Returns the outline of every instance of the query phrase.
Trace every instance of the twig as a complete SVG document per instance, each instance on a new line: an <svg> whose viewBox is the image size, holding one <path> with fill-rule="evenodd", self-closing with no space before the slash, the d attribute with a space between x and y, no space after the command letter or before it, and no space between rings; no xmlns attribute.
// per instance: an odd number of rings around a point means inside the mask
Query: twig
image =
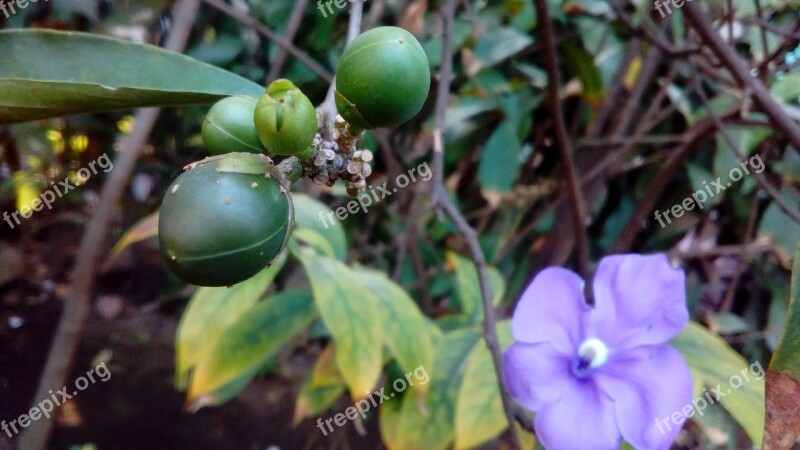
<svg viewBox="0 0 800 450"><path fill-rule="evenodd" d="M748 247L752 240L756 230L755 227L757 223L759 198L758 192L756 191L752 201L751 211L744 237L744 243L741 254L737 261L736 270L733 278L719 308L720 311L729 311L733 305L734 298L746 266L747 254Z"/></svg>
<svg viewBox="0 0 800 450"><path fill-rule="evenodd" d="M663 39L661 36L650 33L643 25L634 23L632 19L613 1L607 1L615 12L616 16L631 33L647 41L669 56L674 57L684 57L699 52L699 47L676 48L670 43Z"/></svg>
<svg viewBox="0 0 800 450"><path fill-rule="evenodd" d="M669 152L670 156L663 164L661 168L655 175L647 190L639 202L636 209L629 219L612 249L611 253L625 253L629 251L645 219L652 211L660 194L684 162L700 145L704 138L716 131L716 125L713 120L707 119L696 123L688 132L686 142ZM729 114L736 114L735 111Z"/></svg>
<svg viewBox="0 0 800 450"><path fill-rule="evenodd" d="M335 75L330 81L330 85L325 99L318 109L320 117L320 127L322 136L326 140L332 140L334 126L334 122L338 114L337 108L335 104ZM361 23L363 12L363 0L354 0L351 7L346 45L353 41L359 35L361 28Z"/></svg>
<svg viewBox="0 0 800 450"><path fill-rule="evenodd" d="M546 70L548 75L547 94L547 99L555 129L555 139L562 161L565 166L575 229L575 239L577 250L579 272L587 279L591 279L590 258L586 233L586 221L588 216L573 159L571 146L564 121L559 95L559 74L555 42L549 14L547 0L536 0L537 15L540 19L538 27L542 38Z"/></svg>
<svg viewBox="0 0 800 450"><path fill-rule="evenodd" d="M475 231L469 224L449 196L444 185L444 144L443 131L445 126L452 71L453 23L458 0L447 0L441 8L440 15L442 23L443 56L438 75L438 88L435 109L435 122L433 132L433 171L434 169L432 200L437 210L449 217L466 243L474 261L481 293L484 312L482 327L483 335L492 358L504 412L509 426L508 430L511 440L511 448L518 450L521 448L517 433L512 401L505 386L503 374L503 364L500 347L496 331L496 322L492 290L488 277L487 265Z"/></svg>
<svg viewBox="0 0 800 450"><path fill-rule="evenodd" d="M720 246L709 249L688 250L684 251L676 250L672 250L668 252L669 257L679 258L684 260L723 256L742 255L742 258L748 257L754 257L760 254L769 252L773 250L773 245L767 242L762 242L756 241L749 244Z"/></svg>
<svg viewBox="0 0 800 450"><path fill-rule="evenodd" d="M284 39L289 42L293 41L300 27L307 4L309 0L296 0L292 11L283 34ZM267 83L273 81L279 77L285 63L287 54L287 50L284 46L279 46L271 62L271 66L267 78Z"/></svg>
<svg viewBox="0 0 800 450"><path fill-rule="evenodd" d="M709 116L715 123L723 139L734 154L740 161L746 157L739 148L738 144L723 125L721 119L714 113L710 101L703 90L698 81L696 81L695 91L700 96L701 101L709 112ZM770 184L766 177L763 173L753 172L758 184L768 193L780 210L800 225L800 213L794 208L786 203L782 197L779 190Z"/></svg>
<svg viewBox="0 0 800 450"><path fill-rule="evenodd" d="M762 36L762 45L765 44L764 40L766 40L766 32L768 31L776 35L795 41L800 40L800 34L797 33L788 28L782 28L771 23L759 17L753 17L749 18L744 18L740 20L745 24L758 25ZM764 47L765 58L768 51L768 47ZM757 6L758 9L761 6Z"/></svg>
<svg viewBox="0 0 800 450"><path fill-rule="evenodd" d="M114 168L105 182L96 211L84 232L76 260L76 266L71 275L72 283L65 300L63 312L33 402L50 397L48 392L64 386L80 341L89 312L93 280L109 223L130 176L159 115L160 108L146 108L137 111L134 129L115 158ZM164 47L174 51L182 51L185 47L200 6L200 0L180 0L175 7L175 25ZM20 450L39 450L45 448L54 420L42 419L31 423L21 436L19 446Z"/></svg>
<svg viewBox="0 0 800 450"><path fill-rule="evenodd" d="M714 51L716 55L728 69L743 88L747 88L753 95L756 103L769 118L773 126L783 132L795 148L800 152L800 128L785 112L780 104L774 99L766 88L758 79L753 77L750 70L732 48L723 41L705 15L695 3L686 2L683 9L684 14L688 22L697 32L706 45Z"/></svg>
<svg viewBox="0 0 800 450"><path fill-rule="evenodd" d="M259 21L238 10L221 0L204 0L204 2L217 9L241 23L253 29L268 39L274 42L283 48L290 54L294 56L311 70L326 81L331 82L333 78L332 74L318 63L309 55L295 46L287 39L272 30Z"/></svg>

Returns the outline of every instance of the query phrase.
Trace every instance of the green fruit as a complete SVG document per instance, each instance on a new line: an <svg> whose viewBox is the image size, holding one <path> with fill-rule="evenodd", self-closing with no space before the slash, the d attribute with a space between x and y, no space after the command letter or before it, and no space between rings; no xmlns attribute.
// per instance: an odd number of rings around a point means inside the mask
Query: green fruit
<svg viewBox="0 0 800 450"><path fill-rule="evenodd" d="M162 203L158 226L160 249L169 268L182 279L192 284L203 286L228 286L250 278L271 263L284 247L294 221L290 195L282 188L277 176L260 173L245 173L217 170L235 170L230 167L240 167L220 159L212 158L194 166L179 176L169 188ZM243 155L253 157L257 156L239 153L216 158L239 158Z"/></svg>
<svg viewBox="0 0 800 450"><path fill-rule="evenodd" d="M234 96L220 100L212 106L203 122L201 132L204 143L211 153L216 155L233 152L263 153L263 149L259 141L253 122L253 117L257 102L254 98L242 96Z"/></svg>
<svg viewBox="0 0 800 450"><path fill-rule="evenodd" d="M396 27L380 27L368 31L357 37L345 50L336 68L336 85L335 100L338 111L348 122L358 127L368 129L397 126L409 120L420 111L428 95L430 87L430 71L427 57L422 47L415 37L404 29Z"/></svg>
<svg viewBox="0 0 800 450"><path fill-rule="evenodd" d="M312 103L290 80L280 79L271 83L258 101L255 111L254 122L258 137L270 155L301 156L306 153L316 134L318 127L316 112Z"/></svg>

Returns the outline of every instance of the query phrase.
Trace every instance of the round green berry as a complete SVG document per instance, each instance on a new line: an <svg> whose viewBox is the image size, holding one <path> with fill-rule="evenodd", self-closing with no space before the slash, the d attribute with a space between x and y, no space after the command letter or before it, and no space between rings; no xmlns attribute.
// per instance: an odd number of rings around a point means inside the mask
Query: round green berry
<svg viewBox="0 0 800 450"><path fill-rule="evenodd" d="M358 127L366 129L397 126L409 120L420 111L428 95L430 87L430 70L427 57L422 47L415 37L404 29L396 27L380 27L368 31L357 37L345 50L336 68L336 84L335 101L340 114L350 123Z"/></svg>
<svg viewBox="0 0 800 450"><path fill-rule="evenodd" d="M242 96L234 96L221 99L211 107L203 122L201 132L204 144L212 154L216 155L233 152L263 153L263 149L259 141L253 122L253 118L257 102L254 98Z"/></svg>
<svg viewBox="0 0 800 450"><path fill-rule="evenodd" d="M180 175L168 189L161 206L158 227L160 249L169 268L184 281L201 286L227 286L248 279L270 264L283 248L293 223L293 212L290 195L282 186L276 175L219 171L220 159L198 164Z"/></svg>

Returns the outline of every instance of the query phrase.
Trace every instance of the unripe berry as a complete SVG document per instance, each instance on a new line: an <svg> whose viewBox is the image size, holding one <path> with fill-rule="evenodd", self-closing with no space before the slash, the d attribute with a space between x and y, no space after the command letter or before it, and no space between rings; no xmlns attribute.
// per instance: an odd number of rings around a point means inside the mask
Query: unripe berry
<svg viewBox="0 0 800 450"><path fill-rule="evenodd" d="M182 279L192 284L203 286L220 286L231 285L250 278L269 264L281 251L291 231L293 216L290 194L282 187L277 176L272 174L220 171L222 160L217 159L199 163L180 175L168 189L161 206L158 228L160 248L168 267ZM255 155L238 154L225 155L228 170L235 166L231 160L245 155L255 159Z"/></svg>
<svg viewBox="0 0 800 450"><path fill-rule="evenodd" d="M415 37L404 29L396 27L380 27L368 31L357 37L345 50L336 68L336 87L335 98L338 111L352 125L366 129L397 126L409 120L420 111L427 97L430 87L430 70L427 57L422 47Z"/></svg>
<svg viewBox="0 0 800 450"><path fill-rule="evenodd" d="M203 122L201 133L204 144L212 154L216 155L233 152L263 153L263 149L259 141L253 121L257 101L253 98L242 96L234 96L221 99L211 107Z"/></svg>
<svg viewBox="0 0 800 450"><path fill-rule="evenodd" d="M279 155L303 157L309 155L308 149L317 133L318 125L316 112L310 100L289 80L281 79L275 81L269 85L265 93L259 100L255 109L254 122L258 137L270 155Z"/></svg>

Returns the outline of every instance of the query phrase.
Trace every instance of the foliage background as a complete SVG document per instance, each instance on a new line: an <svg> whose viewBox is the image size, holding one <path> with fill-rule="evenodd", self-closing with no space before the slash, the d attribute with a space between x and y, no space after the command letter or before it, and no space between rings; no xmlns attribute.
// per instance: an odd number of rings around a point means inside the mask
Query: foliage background
<svg viewBox="0 0 800 450"><path fill-rule="evenodd" d="M304 182L294 186L305 214L292 254L281 268L238 290L195 291L167 272L152 238L103 256L94 288L90 316L69 381L100 361L107 361L114 375L109 383L93 386L62 409L49 444L55 448L86 445L102 448L379 448L503 447L509 440L488 353L481 339L482 306L473 263L455 224L433 212L430 183L416 183L331 230L318 227L313 197L334 208L347 204L345 192ZM699 386L718 384L756 360L766 367L779 342L790 298L790 269L800 233L797 221L799 149L770 124L714 52L706 49L679 9L662 21L649 2L549 1L561 72L558 92L590 221L585 230L591 262L614 252L666 252L687 270L689 308L696 323L676 343L690 362ZM548 104L546 61L533 0L460 3L453 28L454 66L445 131L444 184L479 236L496 297L500 344L510 344L506 322L520 293L538 270L550 265L582 266L569 205L566 169L553 135L558 125ZM83 229L94 214L103 177L97 176L46 212L38 213L15 229L0 226L0 343L0 418L15 418L31 404L70 281ZM114 152L135 126L132 110L61 117L0 127L0 203L10 212L105 152ZM702 6L719 31L796 121L800 100L798 2L779 0L706 1ZM192 27L186 54L260 83L279 76L291 79L318 105L324 98L329 83L256 30L208 3L204 3ZM165 189L184 165L206 156L198 133L207 105L163 109L113 216L105 250L158 208ZM84 31L162 45L171 27L170 3L158 1L117 2L55 0L22 10L2 22L5 28L38 27ZM287 38L330 73L344 47L348 15L346 9L324 17L311 2L251 1L233 3L237 10ZM432 371L427 400L433 419L420 415L411 391L367 419L364 437L350 423L326 438L315 428L315 415L327 418L353 404L345 393L377 380L357 377L364 367L386 382L422 363ZM676 444L677 448L749 448L763 425L763 383L748 383L732 400L689 423ZM397 129L368 133L363 144L377 155L372 184L386 182L432 158L436 81L421 115ZM420 38L435 74L444 59L437 2L367 0L363 28L384 24L402 25ZM739 154L761 156L767 168L759 177L749 176L663 229L651 214L675 204L738 165ZM196 352L194 363L205 359L211 383L189 390L190 401L210 392L224 405L185 415L181 348ZM219 312L193 315L190 305L223 305ZM236 321L243 316L269 325L253 330ZM251 353L231 362L229 348L243 348ZM164 70L163 76L179 83L183 73ZM301 19L297 30L286 30L293 14ZM0 434L0 447L15 445ZM227 336L229 347L217 343L217 336ZM355 348L341 349L349 335ZM289 307L278 315L271 304ZM234 367L228 375L212 367ZM99 74L115 67L97 66Z"/></svg>

